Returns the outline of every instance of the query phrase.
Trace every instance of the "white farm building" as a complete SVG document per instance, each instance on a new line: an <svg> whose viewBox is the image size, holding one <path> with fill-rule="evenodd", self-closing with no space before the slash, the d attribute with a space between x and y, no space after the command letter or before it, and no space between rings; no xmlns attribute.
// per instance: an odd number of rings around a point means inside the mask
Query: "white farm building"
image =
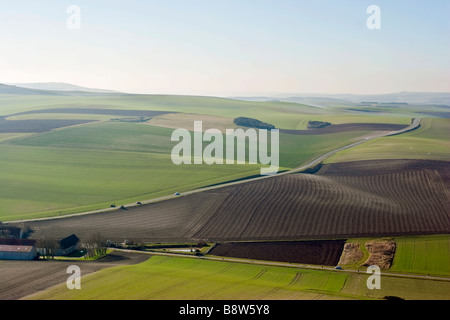
<svg viewBox="0 0 450 320"><path fill-rule="evenodd" d="M11 245L5 244L0 244L0 260L2 259L13 260L32 260L36 258L37 254L36 247L33 245L19 245L15 244Z"/></svg>

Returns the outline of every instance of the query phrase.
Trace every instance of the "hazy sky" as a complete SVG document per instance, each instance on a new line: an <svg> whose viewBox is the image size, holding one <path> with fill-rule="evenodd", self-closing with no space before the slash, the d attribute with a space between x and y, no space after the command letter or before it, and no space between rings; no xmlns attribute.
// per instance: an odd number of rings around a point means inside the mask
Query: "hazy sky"
<svg viewBox="0 0 450 320"><path fill-rule="evenodd" d="M48 0L12 1L0 0L0 83L31 82L66 82L89 87L111 89L128 92L215 95L264 95L280 93L383 93L402 91L450 91L450 1L446 0L339 0L146 0L115 1L109 0ZM374 4L380 7L381 29L370 30L365 24L370 15L366 10ZM71 30L67 26L68 14L67 9L71 4L80 8L80 29Z"/></svg>

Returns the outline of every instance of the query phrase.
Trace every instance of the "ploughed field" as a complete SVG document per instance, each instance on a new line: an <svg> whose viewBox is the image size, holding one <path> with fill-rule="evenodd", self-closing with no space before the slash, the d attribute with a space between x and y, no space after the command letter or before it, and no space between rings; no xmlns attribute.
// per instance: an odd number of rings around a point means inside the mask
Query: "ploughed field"
<svg viewBox="0 0 450 320"><path fill-rule="evenodd" d="M318 241L299 241L247 242L235 242L217 243L214 247L208 254L226 257L232 257L248 259L288 262L333 266L338 265L346 240L320 240Z"/></svg>
<svg viewBox="0 0 450 320"><path fill-rule="evenodd" d="M360 237L450 233L450 171L449 162L412 160L370 160L323 165L316 174L299 173L267 178L205 191L168 200L110 212L28 223L35 230L31 238L64 236L74 233L83 238L97 231L110 240L121 241L128 239L151 241L170 241L200 239L215 241L256 240L335 239L353 237Z"/></svg>

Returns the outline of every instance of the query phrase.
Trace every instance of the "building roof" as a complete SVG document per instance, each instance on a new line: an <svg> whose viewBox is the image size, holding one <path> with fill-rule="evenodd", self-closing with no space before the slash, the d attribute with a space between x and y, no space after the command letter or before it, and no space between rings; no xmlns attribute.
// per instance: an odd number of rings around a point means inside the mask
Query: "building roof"
<svg viewBox="0 0 450 320"><path fill-rule="evenodd" d="M21 252L26 253L30 252L33 248L33 246L15 245L0 245L0 252Z"/></svg>
<svg viewBox="0 0 450 320"><path fill-rule="evenodd" d="M61 249L65 249L77 244L79 242L79 238L74 234L71 235L61 240L60 241L60 245Z"/></svg>

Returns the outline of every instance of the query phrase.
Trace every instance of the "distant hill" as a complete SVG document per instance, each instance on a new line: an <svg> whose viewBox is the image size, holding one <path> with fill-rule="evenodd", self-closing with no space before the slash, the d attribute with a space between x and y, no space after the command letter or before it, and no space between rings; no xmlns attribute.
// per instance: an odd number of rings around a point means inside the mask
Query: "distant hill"
<svg viewBox="0 0 450 320"><path fill-rule="evenodd" d="M65 91L63 92L72 91L78 91L96 93L119 93L121 92L110 90L84 87L67 83L55 82L50 82L46 83L9 83L7 84L23 88L34 89L38 90L59 91Z"/></svg>
<svg viewBox="0 0 450 320"><path fill-rule="evenodd" d="M0 94L4 94L23 95L54 95L58 96L60 95L64 95L64 94L56 92L41 90L25 88L20 87L12 85L10 85L0 84Z"/></svg>
<svg viewBox="0 0 450 320"><path fill-rule="evenodd" d="M371 101L381 103L399 103L422 104L427 104L450 105L450 92L399 92L397 93L362 95L350 94L301 94L293 96L293 95L282 97L274 97L283 101L287 101L303 103L307 102L322 101L334 102L345 101L353 103L360 103L364 101Z"/></svg>
<svg viewBox="0 0 450 320"><path fill-rule="evenodd" d="M246 97L242 96L238 97L230 97L235 99L249 101L275 101L301 103L318 107L325 107L347 103L358 104L365 101L370 101L374 103L388 103L392 104L396 103L421 104L446 105L450 105L450 92L400 92L396 93L363 95L353 94L282 94L271 96L250 96Z"/></svg>

